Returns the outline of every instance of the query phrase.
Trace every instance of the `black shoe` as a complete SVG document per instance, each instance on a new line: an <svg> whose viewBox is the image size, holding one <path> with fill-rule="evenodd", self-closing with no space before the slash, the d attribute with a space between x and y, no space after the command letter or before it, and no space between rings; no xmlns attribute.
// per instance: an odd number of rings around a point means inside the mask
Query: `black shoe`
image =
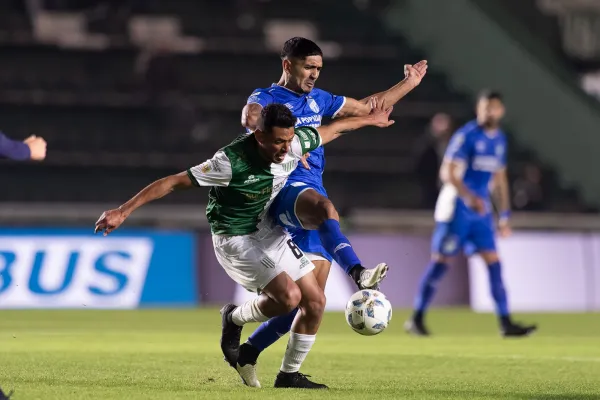
<svg viewBox="0 0 600 400"><path fill-rule="evenodd" d="M326 385L313 382L308 379L309 375L305 375L299 372L289 373L285 373L280 371L276 378L274 385L275 388L291 388L314 389L329 389Z"/></svg>
<svg viewBox="0 0 600 400"><path fill-rule="evenodd" d="M425 326L422 320L411 318L405 322L404 327L405 331L410 334L417 336L428 336L431 334Z"/></svg>
<svg viewBox="0 0 600 400"><path fill-rule="evenodd" d="M225 361L231 366L235 368L239 354L242 327L236 325L231 319L231 315L236 306L233 304L226 304L220 311L222 318L222 333L220 342Z"/></svg>
<svg viewBox="0 0 600 400"><path fill-rule="evenodd" d="M239 353L237 362L240 366L244 366L248 364L252 365L256 365L260 352L257 348L248 343L244 343L240 346Z"/></svg>
<svg viewBox="0 0 600 400"><path fill-rule="evenodd" d="M521 325L517 323L512 323L512 322L501 327L501 335L504 337L525 337L530 335L537 330L537 325Z"/></svg>
<svg viewBox="0 0 600 400"><path fill-rule="evenodd" d="M14 391L11 391L7 394L5 394L0 388L0 400L9 400L12 395L13 395Z"/></svg>

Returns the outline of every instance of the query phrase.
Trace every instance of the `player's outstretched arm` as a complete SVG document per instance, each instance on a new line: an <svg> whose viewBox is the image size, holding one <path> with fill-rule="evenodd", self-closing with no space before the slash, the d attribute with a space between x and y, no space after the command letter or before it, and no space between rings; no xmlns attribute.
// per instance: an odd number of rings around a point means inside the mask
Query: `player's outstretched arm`
<svg viewBox="0 0 600 400"><path fill-rule="evenodd" d="M414 65L404 65L404 79L385 91L371 95L361 100L357 100L352 98L346 98L345 104L336 116L339 117L360 116L368 114L371 109L369 99L375 97L391 106L395 104L420 84L427 71L427 61L423 60Z"/></svg>
<svg viewBox="0 0 600 400"><path fill-rule="evenodd" d="M340 137L345 133L368 126L375 126L385 128L390 126L396 121L388 119L392 111L393 107L385 108L385 103L382 103L381 107L377 107L376 100L372 98L372 103L374 107L370 113L364 116L351 117L335 120L330 124L317 128L322 141L321 144L324 145Z"/></svg>
<svg viewBox="0 0 600 400"><path fill-rule="evenodd" d="M128 201L116 209L105 211L100 217L95 225L95 233L102 231L105 237L114 230L118 228L133 211L147 203L159 199L176 190L186 189L192 187L193 183L187 172L187 170L178 174L165 177L154 182L146 187Z"/></svg>
<svg viewBox="0 0 600 400"><path fill-rule="evenodd" d="M10 139L0 131L0 157L20 161L32 159L30 160L40 161L45 159L46 155L46 143L43 138L33 135L29 137L22 142Z"/></svg>

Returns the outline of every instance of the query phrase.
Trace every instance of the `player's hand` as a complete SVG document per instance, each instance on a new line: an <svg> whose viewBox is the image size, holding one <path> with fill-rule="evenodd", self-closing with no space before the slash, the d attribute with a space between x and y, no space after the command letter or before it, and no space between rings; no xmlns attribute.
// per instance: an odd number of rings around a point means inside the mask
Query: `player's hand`
<svg viewBox="0 0 600 400"><path fill-rule="evenodd" d="M369 114L372 119L372 125L377 127L384 128L391 126L396 121L388 119L390 115L393 110L393 106L386 108L385 101L379 102L377 98L373 97L370 101L372 109L370 114Z"/></svg>
<svg viewBox="0 0 600 400"><path fill-rule="evenodd" d="M305 168L309 170L311 169L308 163L307 159L309 158L310 154L311 153L307 153L305 154L304 154L300 160L300 161L304 167Z"/></svg>
<svg viewBox="0 0 600 400"><path fill-rule="evenodd" d="M501 238L506 238L512 235L512 230L510 226L509 220L505 218L501 219L500 220L498 226L499 233Z"/></svg>
<svg viewBox="0 0 600 400"><path fill-rule="evenodd" d="M413 65L408 64L404 65L404 70L405 78L409 83L415 87L419 85L421 81L426 74L428 66L427 60L423 60Z"/></svg>
<svg viewBox="0 0 600 400"><path fill-rule="evenodd" d="M117 209L113 209L104 212L97 221L95 225L95 229L94 233L103 232L103 236L106 236L110 233L116 229L123 223L126 218L126 216L121 210Z"/></svg>
<svg viewBox="0 0 600 400"><path fill-rule="evenodd" d="M43 138L32 135L23 141L29 148L31 156L29 157L33 160L40 161L46 159L46 153L47 143Z"/></svg>
<svg viewBox="0 0 600 400"><path fill-rule="evenodd" d="M481 215L485 215L487 211L485 201L481 198L477 196L472 196L469 200L469 206L479 214Z"/></svg>

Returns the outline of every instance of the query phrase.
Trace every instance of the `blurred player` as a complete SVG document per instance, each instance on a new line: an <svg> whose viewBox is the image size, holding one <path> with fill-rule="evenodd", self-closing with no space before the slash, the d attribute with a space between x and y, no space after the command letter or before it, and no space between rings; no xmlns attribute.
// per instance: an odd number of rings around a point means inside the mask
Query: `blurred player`
<svg viewBox="0 0 600 400"><path fill-rule="evenodd" d="M499 231L502 236L508 236L510 232L509 220L510 214L509 190L506 169L506 138L499 126L505 112L502 96L497 92L486 91L479 96L476 111L477 119L466 124L454 134L447 149L440 171L440 175L444 185L439 195L435 212L436 227L432 239L432 260L421 282L418 295L415 300L415 309L412 318L406 322L405 329L410 333L423 336L430 334L424 323L425 313L433 298L438 283L447 271L449 257L457 254L464 246L468 255L478 252L488 266L490 287L500 325L502 336L527 336L536 330L536 326L524 326L512 322L509 313L506 293L502 279L501 266L496 249L493 218L489 189L490 183L494 183L499 193Z"/></svg>
<svg viewBox="0 0 600 400"><path fill-rule="evenodd" d="M45 159L46 155L46 143L43 138L33 135L29 137L22 142L10 139L0 131L0 157L19 161L30 160L41 161Z"/></svg>
<svg viewBox="0 0 600 400"><path fill-rule="evenodd" d="M317 129L310 127L294 128L296 119L283 104L271 104L262 110L258 128L253 135L243 135L216 153L213 158L184 172L161 179L151 184L119 208L106 211L96 223L95 232L102 231L106 235L118 228L134 210L175 190L190 188L194 186L211 186L207 214L213 236L213 244L218 261L232 279L250 291L262 293L257 297L239 306L228 304L221 310L222 318L221 348L227 361L234 367L238 356L242 326L250 322L263 322L278 315L287 314L298 307L300 311L293 322L292 331L280 370L274 387L323 388L327 386L312 382L299 372L300 367L314 343L325 305L325 295L312 272L314 265L294 243L288 234L267 215L269 206L275 196L284 186L288 177L297 166L303 154L336 139L344 132L370 125L382 127L390 126L393 122L388 120L391 110L377 110L364 117L348 118ZM252 382L252 386L259 386L257 382Z"/></svg>
<svg viewBox="0 0 600 400"><path fill-rule="evenodd" d="M333 258L353 279L359 288L376 288L387 272L388 266L383 263L370 270L365 269L345 235L341 232L338 213L327 195L322 179L325 162L323 147L311 151L309 159L304 160L305 168L300 167L292 173L287 185L275 200L271 209L272 216L282 226L288 229L298 247L303 250L315 265L315 274L320 285L324 289ZM315 42L304 38L296 37L286 42L281 53L283 71L279 82L268 87L256 89L250 96L242 113L242 125L251 132L256 128L261 109L271 103L276 102L285 104L297 119L296 126L320 126L323 117L342 117L367 115L372 109L369 98L377 98L380 103L392 106L419 84L427 71L427 61L422 61L413 66L405 65L405 79L386 91L371 96L360 101L352 98L335 95L314 87L323 66L322 51ZM260 353L289 331L295 312L287 316L278 317L262 325L257 330L241 348L239 362L242 367L247 365L250 376L242 377L246 382L256 381L253 368Z"/></svg>

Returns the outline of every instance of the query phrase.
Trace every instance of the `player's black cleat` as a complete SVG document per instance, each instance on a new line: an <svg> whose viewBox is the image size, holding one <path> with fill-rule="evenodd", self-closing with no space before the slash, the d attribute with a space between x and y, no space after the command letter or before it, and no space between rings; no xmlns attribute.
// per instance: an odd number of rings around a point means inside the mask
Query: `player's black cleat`
<svg viewBox="0 0 600 400"><path fill-rule="evenodd" d="M517 323L511 323L503 325L501 328L501 335L504 337L525 337L530 335L537 330L537 325L521 325Z"/></svg>
<svg viewBox="0 0 600 400"><path fill-rule="evenodd" d="M236 325L232 320L231 315L236 306L233 304L226 304L220 311L222 318L222 333L220 342L222 351L226 362L231 366L235 368L238 359L242 327Z"/></svg>
<svg viewBox="0 0 600 400"><path fill-rule="evenodd" d="M289 388L312 389L329 389L326 385L313 382L308 379L309 375L305 375L299 372L289 373L285 373L280 371L276 378L274 385L275 388Z"/></svg>
<svg viewBox="0 0 600 400"><path fill-rule="evenodd" d="M417 336L429 336L430 334L424 323L422 319L411 318L405 322L404 327L405 331L410 334Z"/></svg>

